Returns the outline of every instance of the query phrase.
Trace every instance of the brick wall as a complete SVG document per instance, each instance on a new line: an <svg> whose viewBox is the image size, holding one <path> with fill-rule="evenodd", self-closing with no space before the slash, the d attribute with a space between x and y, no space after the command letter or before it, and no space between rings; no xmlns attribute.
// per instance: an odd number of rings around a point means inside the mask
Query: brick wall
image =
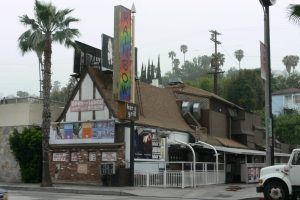
<svg viewBox="0 0 300 200"><path fill-rule="evenodd" d="M125 155L124 150L124 145L120 148L111 148L103 147L102 148L100 144L99 147L87 148L82 147L72 148L71 149L67 148L52 148L52 150L49 154L50 164L50 172L53 182L63 182L86 183L93 183L103 185L102 179L101 168L101 163L108 163L101 160L103 152L116 152L117 158L115 162L116 170L124 166ZM53 161L53 153L65 153L66 157L66 161ZM94 154L96 154L94 162L89 159L89 155ZM71 154L76 155L77 160L73 160Z"/></svg>

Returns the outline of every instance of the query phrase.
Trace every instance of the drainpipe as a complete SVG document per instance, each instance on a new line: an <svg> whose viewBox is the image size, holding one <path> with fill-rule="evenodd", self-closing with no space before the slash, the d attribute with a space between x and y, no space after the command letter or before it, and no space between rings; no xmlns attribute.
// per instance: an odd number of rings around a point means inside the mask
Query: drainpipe
<svg viewBox="0 0 300 200"><path fill-rule="evenodd" d="M203 145L209 146L211 148L215 151L216 159L216 166L217 180L217 185L219 181L219 177L218 162L218 155L217 151L215 147L209 144L202 141L198 141L194 144L199 145L199 143Z"/></svg>
<svg viewBox="0 0 300 200"><path fill-rule="evenodd" d="M176 139L174 140L177 142L183 144L190 148L191 152L192 150L193 158L193 186L195 189L196 185L195 182L196 178L195 180L196 165L195 152L191 145L189 144Z"/></svg>

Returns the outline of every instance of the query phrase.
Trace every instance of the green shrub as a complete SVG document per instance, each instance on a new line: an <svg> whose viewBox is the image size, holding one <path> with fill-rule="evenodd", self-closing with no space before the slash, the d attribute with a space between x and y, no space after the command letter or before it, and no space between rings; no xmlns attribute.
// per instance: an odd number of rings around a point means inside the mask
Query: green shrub
<svg viewBox="0 0 300 200"><path fill-rule="evenodd" d="M9 139L11 149L14 155L20 166L21 170L21 177L23 182L28 183L37 183L41 181L42 173L42 135L41 131L35 128L24 128L21 134L15 129Z"/></svg>

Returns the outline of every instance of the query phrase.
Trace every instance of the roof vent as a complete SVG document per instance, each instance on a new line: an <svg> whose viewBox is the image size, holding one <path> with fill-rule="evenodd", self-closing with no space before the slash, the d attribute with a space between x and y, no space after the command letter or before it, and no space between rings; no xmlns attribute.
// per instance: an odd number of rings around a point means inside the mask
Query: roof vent
<svg viewBox="0 0 300 200"><path fill-rule="evenodd" d="M182 104L182 114L184 114L188 112L192 113L193 109L193 103L191 102L183 101Z"/></svg>
<svg viewBox="0 0 300 200"><path fill-rule="evenodd" d="M201 104L199 103L195 103L194 102L193 107L192 113L195 119L199 121L201 118Z"/></svg>

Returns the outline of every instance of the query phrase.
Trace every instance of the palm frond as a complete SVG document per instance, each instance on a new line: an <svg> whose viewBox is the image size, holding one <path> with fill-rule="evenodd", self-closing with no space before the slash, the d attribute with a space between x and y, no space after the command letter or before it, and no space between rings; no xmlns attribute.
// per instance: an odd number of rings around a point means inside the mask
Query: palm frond
<svg viewBox="0 0 300 200"><path fill-rule="evenodd" d="M289 20L297 24L299 24L300 22L300 5L298 4L291 4L288 6L288 10Z"/></svg>

